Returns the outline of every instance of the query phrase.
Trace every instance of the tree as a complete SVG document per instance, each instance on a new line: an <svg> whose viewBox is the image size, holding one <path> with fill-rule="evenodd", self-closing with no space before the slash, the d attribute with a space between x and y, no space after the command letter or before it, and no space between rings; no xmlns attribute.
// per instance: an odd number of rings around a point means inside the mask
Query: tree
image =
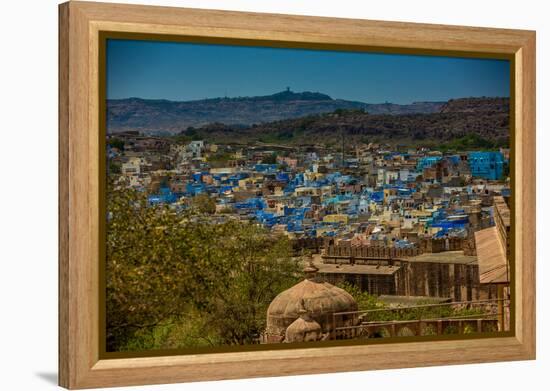
<svg viewBox="0 0 550 391"><path fill-rule="evenodd" d="M188 137L192 138L193 139L198 136L197 128L196 130L195 128L190 126L184 132L184 134Z"/></svg>
<svg viewBox="0 0 550 391"><path fill-rule="evenodd" d="M243 344L254 343L264 327L267 307L277 294L297 282L299 274L299 265L290 257L291 249L287 238L273 236L262 227L238 221L214 222L212 217L197 210L178 214L165 205L148 206L145 195L134 190L111 184L108 192L107 257L106 271L107 283L107 334L108 350L196 346L201 343L216 344Z"/></svg>
<svg viewBox="0 0 550 391"><path fill-rule="evenodd" d="M210 318L210 323L218 332L226 344L247 344L254 343L266 326L266 312L267 308L276 295L296 283L300 274L300 268L296 260L291 258L291 247L288 240L283 237L273 238L265 229L255 225L235 222L228 224L227 228L232 234L225 237L223 243L219 244L222 255L215 264L227 271L220 274L220 283L217 287L215 294L208 296L206 307Z"/></svg>
<svg viewBox="0 0 550 391"><path fill-rule="evenodd" d="M358 310L373 310L377 309L384 308L384 304L377 300L376 296L372 295L365 291L361 291L361 289L354 284L347 282L343 282L336 285L343 289L353 296L358 306Z"/></svg>
<svg viewBox="0 0 550 391"><path fill-rule="evenodd" d="M207 194L199 194L192 198L192 206L198 213L209 214L214 214L216 211L216 201Z"/></svg>
<svg viewBox="0 0 550 391"><path fill-rule="evenodd" d="M276 164L277 162L277 155L278 154L274 153L273 154L266 156L262 158L262 163L265 164Z"/></svg>
<svg viewBox="0 0 550 391"><path fill-rule="evenodd" d="M146 196L132 189L114 187L111 183L107 198L108 211L106 261L107 341L109 349L117 350L119 346L125 344L133 332L154 327L172 316L180 314L185 308L188 295L192 289L193 277L188 268L182 260L182 256L188 246L188 239L184 233L185 229L174 214L166 206L148 207Z"/></svg>
<svg viewBox="0 0 550 391"><path fill-rule="evenodd" d="M114 137L116 138L111 138L108 142L108 144L110 147L117 148L117 149L122 151L124 148L125 143L124 140Z"/></svg>
<svg viewBox="0 0 550 391"><path fill-rule="evenodd" d="M109 160L108 165L108 173L109 175L116 174L120 174L121 172L121 164L113 161L111 160Z"/></svg>

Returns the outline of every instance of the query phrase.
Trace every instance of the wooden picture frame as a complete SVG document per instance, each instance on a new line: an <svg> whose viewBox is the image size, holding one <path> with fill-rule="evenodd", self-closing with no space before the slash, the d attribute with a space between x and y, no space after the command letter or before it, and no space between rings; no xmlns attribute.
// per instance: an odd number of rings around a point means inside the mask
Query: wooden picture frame
<svg viewBox="0 0 550 391"><path fill-rule="evenodd" d="M59 5L59 353L59 384L69 389L304 374L533 359L535 354L535 32L530 31L313 17L112 4L72 1ZM511 336L498 338L460 339L442 341L320 347L154 357L102 359L99 351L100 293L99 269L100 245L100 152L99 56L99 38L102 31L161 34L213 40L228 39L256 42L275 42L303 48L329 46L406 53L472 55L477 57L503 55L511 59L514 84L513 99L515 109L510 116L514 130L512 144L515 151L513 163L515 206L515 235L512 239L515 260L514 287L515 313Z"/></svg>

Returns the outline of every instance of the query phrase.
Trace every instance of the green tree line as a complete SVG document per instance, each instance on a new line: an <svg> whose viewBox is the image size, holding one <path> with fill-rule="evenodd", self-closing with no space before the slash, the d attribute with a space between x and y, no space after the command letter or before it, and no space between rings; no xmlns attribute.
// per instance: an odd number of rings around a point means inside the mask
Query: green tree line
<svg viewBox="0 0 550 391"><path fill-rule="evenodd" d="M291 256L289 241L283 237L273 237L264 229L254 224L235 221L218 222L213 220L211 207L202 205L187 212L176 212L166 205L150 206L144 193L110 183L107 202L108 216L107 233L106 292L107 350L113 351L178 348L255 343L264 329L267 307L277 294L296 283L300 277L300 267Z"/></svg>

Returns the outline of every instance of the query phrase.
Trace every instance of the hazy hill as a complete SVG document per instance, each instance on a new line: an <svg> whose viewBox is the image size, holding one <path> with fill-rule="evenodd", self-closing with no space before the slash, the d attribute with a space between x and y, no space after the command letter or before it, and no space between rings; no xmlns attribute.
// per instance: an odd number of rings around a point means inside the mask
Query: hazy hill
<svg viewBox="0 0 550 391"><path fill-rule="evenodd" d="M287 90L272 95L252 97L219 98L180 102L165 100L154 100L135 98L108 100L107 105L108 132L117 132L127 130L134 130L177 133L190 126L198 127L213 123L222 123L228 125L248 126L282 120L291 119L323 113L328 113L340 109L358 109L365 110L372 114L396 114L430 113L439 112L445 102L418 102L407 105L402 105L390 103L374 104L336 99L324 94L316 92L294 92Z"/></svg>
<svg viewBox="0 0 550 391"><path fill-rule="evenodd" d="M277 121L246 127L241 127L218 123L212 123L199 128L183 131L181 135L221 142L238 142L259 141L268 143L289 144L339 143L343 134L349 142L367 142L374 141L398 144L433 144L456 143L457 139L464 138L464 142L482 143L506 146L509 141L509 98L466 98L452 100L443 105L440 112L434 113L401 114L397 115L367 113L356 109L339 109L333 112Z"/></svg>

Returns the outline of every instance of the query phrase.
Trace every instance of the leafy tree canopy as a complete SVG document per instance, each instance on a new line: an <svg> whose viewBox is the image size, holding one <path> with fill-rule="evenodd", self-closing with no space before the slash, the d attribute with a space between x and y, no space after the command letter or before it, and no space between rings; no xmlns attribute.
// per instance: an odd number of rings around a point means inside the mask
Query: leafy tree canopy
<svg viewBox="0 0 550 391"><path fill-rule="evenodd" d="M223 344L253 344L265 327L265 317L267 306L278 293L297 282L300 276L298 262L291 258L291 249L287 239L273 236L263 228L253 224L236 221L215 222L212 217L198 207L198 211L177 213L166 205L148 206L144 193L111 184L108 192L107 257L106 271L107 327L108 351L133 349L182 347Z"/></svg>
<svg viewBox="0 0 550 391"><path fill-rule="evenodd" d="M123 140L115 137L116 138L112 138L108 141L108 145L114 148L116 148L120 150L123 150L124 148L124 144L125 144Z"/></svg>

